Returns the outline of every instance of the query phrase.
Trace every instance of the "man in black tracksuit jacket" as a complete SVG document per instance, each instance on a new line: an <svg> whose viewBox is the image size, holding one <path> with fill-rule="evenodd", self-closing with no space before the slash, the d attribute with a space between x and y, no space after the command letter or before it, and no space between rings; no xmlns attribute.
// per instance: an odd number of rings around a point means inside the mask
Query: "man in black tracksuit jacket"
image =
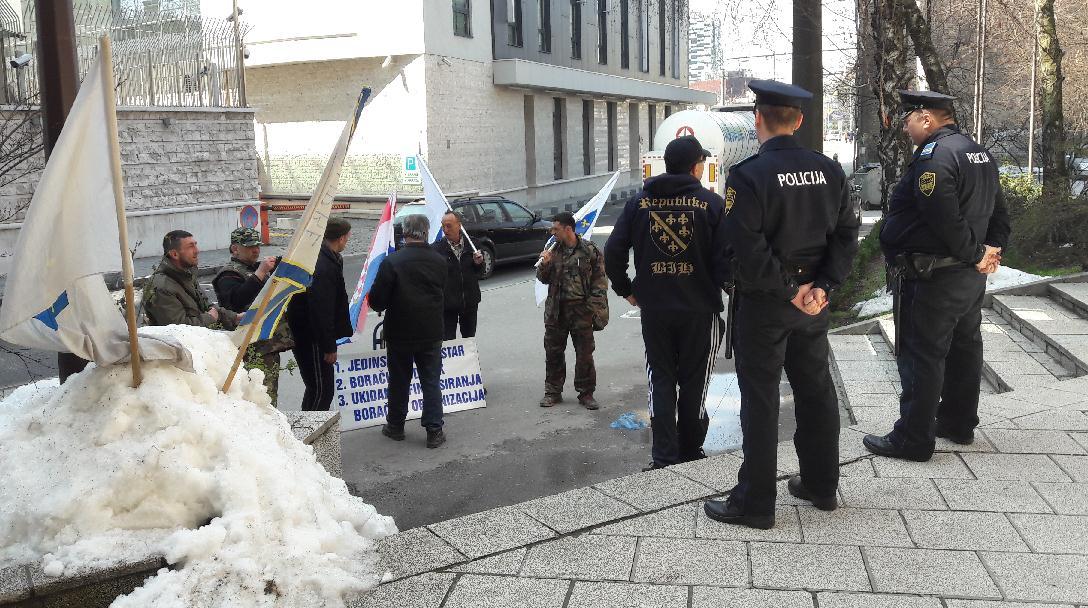
<svg viewBox="0 0 1088 608"><path fill-rule="evenodd" d="M427 244L429 221L424 214L406 216L403 225L405 245L382 262L368 296L370 307L379 312L385 311L384 331L389 371L387 421L381 432L386 436L399 441L405 438L404 425L409 409L409 395L414 364L416 368L423 398L421 423L427 432L427 447L435 448L444 443L442 398L440 386L442 345L444 330L444 293L447 277L447 262Z"/></svg>
<svg viewBox="0 0 1088 608"><path fill-rule="evenodd" d="M837 506L839 417L837 397L829 370L828 296L848 276L857 248L858 222L850 204L848 185L840 164L803 146L794 134L803 119L802 108L813 95L797 86L757 79L748 85L756 94L756 131L761 145L757 154L731 167L725 190L726 211L725 231L736 260L735 354L741 402L744 460L728 501L708 501L703 507L709 517L722 522L766 529L774 526L781 375L784 368L793 390L797 427L794 440L801 472L787 483L790 493L828 511Z"/></svg>
<svg viewBox="0 0 1088 608"><path fill-rule="evenodd" d="M647 362L649 410L653 437L651 469L705 457L702 448L710 422L704 405L707 388L724 328L719 314L722 310L722 287L728 278L727 251L724 229L724 207L722 198L703 187L700 181L708 153L692 135L672 140L664 152L667 173L647 179L642 190L627 202L605 246L605 268L614 291L639 308ZM636 277L633 283L627 275L629 252L633 247Z"/></svg>
<svg viewBox="0 0 1088 608"><path fill-rule="evenodd" d="M344 281L342 251L346 248L351 228L350 223L340 218L329 218L310 285L307 290L293 297L288 305L287 320L295 341L293 353L305 386L302 411L329 410L334 396L334 366L337 356L337 340L352 335L353 330L348 309L349 304Z"/></svg>

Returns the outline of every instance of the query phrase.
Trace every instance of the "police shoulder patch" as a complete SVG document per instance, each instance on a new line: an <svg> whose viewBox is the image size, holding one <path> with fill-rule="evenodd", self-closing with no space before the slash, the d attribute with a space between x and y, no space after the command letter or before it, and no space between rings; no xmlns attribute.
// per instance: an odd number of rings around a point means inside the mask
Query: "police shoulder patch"
<svg viewBox="0 0 1088 608"><path fill-rule="evenodd" d="M725 208L725 212L728 214L735 202L736 191L731 187L727 187L726 190L724 200Z"/></svg>
<svg viewBox="0 0 1088 608"><path fill-rule="evenodd" d="M919 154L918 159L928 159L932 157L937 146L937 142L935 141L927 144L923 147Z"/></svg>
<svg viewBox="0 0 1088 608"><path fill-rule="evenodd" d="M928 171L923 173L919 176L918 183L919 190L927 197L931 196L935 188L936 182L936 173Z"/></svg>

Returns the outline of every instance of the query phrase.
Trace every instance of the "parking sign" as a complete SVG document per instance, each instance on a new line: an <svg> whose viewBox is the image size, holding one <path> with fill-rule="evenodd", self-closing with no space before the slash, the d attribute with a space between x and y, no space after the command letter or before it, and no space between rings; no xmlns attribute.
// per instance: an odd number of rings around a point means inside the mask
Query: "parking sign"
<svg viewBox="0 0 1088 608"><path fill-rule="evenodd" d="M407 155L403 157L403 168L402 183L409 185L420 185L422 181L417 157L413 155Z"/></svg>

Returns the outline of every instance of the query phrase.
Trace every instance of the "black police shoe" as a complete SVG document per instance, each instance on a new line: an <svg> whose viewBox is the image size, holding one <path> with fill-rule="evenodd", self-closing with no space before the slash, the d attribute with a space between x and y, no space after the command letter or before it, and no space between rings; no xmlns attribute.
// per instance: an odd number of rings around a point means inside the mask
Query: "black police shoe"
<svg viewBox="0 0 1088 608"><path fill-rule="evenodd" d="M863 440L863 445L872 453L882 456L919 462L927 462L932 456L932 451L912 451L895 445L891 440L889 435L882 436L870 435L866 435Z"/></svg>
<svg viewBox="0 0 1088 608"><path fill-rule="evenodd" d="M729 501L718 501L708 500L704 505L704 510L707 516L713 520L728 524L746 526L752 528L767 530L774 527L775 519L774 515L747 515Z"/></svg>
<svg viewBox="0 0 1088 608"><path fill-rule="evenodd" d="M426 448L436 448L445 443L446 441L446 436L442 428L435 429L427 429L427 435Z"/></svg>
<svg viewBox="0 0 1088 608"><path fill-rule="evenodd" d="M952 442L961 445L970 445L974 443L974 434L973 430L963 433L954 432L946 426L940 423L938 423L936 427L936 436L938 437L947 439Z"/></svg>
<svg viewBox="0 0 1088 608"><path fill-rule="evenodd" d="M381 433L385 436L396 441L404 441L406 436L404 432L403 427L397 428L388 424L382 425Z"/></svg>
<svg viewBox="0 0 1088 608"><path fill-rule="evenodd" d="M837 497L835 495L820 497L813 495L802 482L800 475L795 475L788 480L787 488L790 494L799 499L811 502L816 508L826 511L833 511L837 509L838 505Z"/></svg>
<svg viewBox="0 0 1088 608"><path fill-rule="evenodd" d="M691 462L707 458L707 456L702 448L700 448L695 451L681 456L681 462Z"/></svg>

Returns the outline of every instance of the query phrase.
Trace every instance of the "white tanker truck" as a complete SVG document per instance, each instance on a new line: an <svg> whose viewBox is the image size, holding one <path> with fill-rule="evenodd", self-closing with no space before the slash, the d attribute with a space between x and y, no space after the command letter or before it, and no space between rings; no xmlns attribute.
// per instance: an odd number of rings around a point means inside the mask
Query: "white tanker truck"
<svg viewBox="0 0 1088 608"><path fill-rule="evenodd" d="M661 123L653 137L652 150L642 156L643 179L666 172L663 155L667 143L676 138L693 134L712 155L706 162L703 178L703 186L715 193L723 192L729 167L756 153L759 147L755 130L753 106L728 106L713 108L707 111L697 110L685 110L672 114Z"/></svg>

